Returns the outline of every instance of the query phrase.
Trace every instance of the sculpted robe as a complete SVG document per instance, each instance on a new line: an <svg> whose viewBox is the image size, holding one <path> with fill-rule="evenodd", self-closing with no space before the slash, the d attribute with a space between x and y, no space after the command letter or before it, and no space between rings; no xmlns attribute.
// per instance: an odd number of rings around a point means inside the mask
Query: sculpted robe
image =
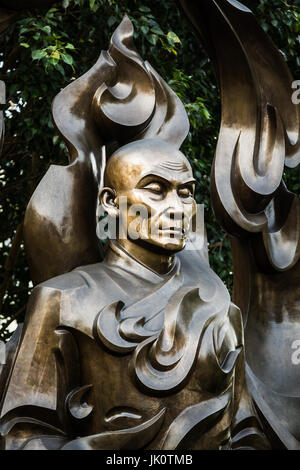
<svg viewBox="0 0 300 470"><path fill-rule="evenodd" d="M7 347L7 362L2 371L2 393L0 427L2 448L12 449L222 449L245 447L268 448L247 392L244 371L243 331L239 308L231 304L228 292L200 252L184 251L176 256L173 267L167 275L158 275L138 262L116 244L110 243L105 262L78 268L70 273L52 279L36 287L31 296L23 329Z"/></svg>

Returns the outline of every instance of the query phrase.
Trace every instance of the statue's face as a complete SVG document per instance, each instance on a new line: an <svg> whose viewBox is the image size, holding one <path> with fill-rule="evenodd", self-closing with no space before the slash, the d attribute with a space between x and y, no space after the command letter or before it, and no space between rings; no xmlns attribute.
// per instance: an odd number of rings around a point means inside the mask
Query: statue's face
<svg viewBox="0 0 300 470"><path fill-rule="evenodd" d="M139 141L124 147L117 152L110 160L106 170L105 181L105 186L112 187L115 192L114 204L118 207L120 224L125 236L138 243L147 244L150 249L162 250L170 253L182 250L185 245L192 217L196 210L196 204L194 198L194 186L195 182L190 164L184 155L176 149L161 141L149 140Z"/></svg>

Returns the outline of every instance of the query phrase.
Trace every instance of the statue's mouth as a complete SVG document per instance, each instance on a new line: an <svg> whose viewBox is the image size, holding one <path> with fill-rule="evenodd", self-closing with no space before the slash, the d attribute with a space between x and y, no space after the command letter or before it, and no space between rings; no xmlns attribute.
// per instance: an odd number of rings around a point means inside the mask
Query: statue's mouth
<svg viewBox="0 0 300 470"><path fill-rule="evenodd" d="M165 235L169 235L183 237L185 236L185 229L181 227L169 227L167 228L160 228L159 231L164 233L162 234Z"/></svg>

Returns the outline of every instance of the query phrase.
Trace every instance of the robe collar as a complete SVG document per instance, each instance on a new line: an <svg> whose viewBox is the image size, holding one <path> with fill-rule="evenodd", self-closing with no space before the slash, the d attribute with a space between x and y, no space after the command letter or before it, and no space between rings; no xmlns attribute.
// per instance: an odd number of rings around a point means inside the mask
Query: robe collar
<svg viewBox="0 0 300 470"><path fill-rule="evenodd" d="M174 275L175 271L179 271L180 264L179 259L175 256L171 269L165 274L159 274L154 271L139 261L134 257L126 250L116 241L110 240L108 250L105 257L105 262L107 266L117 268L128 273L147 281L153 284L161 283L167 280Z"/></svg>

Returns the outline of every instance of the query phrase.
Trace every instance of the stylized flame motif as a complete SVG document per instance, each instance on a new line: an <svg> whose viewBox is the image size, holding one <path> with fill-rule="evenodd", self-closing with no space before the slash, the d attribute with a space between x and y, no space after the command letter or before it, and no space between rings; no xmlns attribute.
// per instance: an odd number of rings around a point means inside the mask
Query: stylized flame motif
<svg viewBox="0 0 300 470"><path fill-rule="evenodd" d="M206 46L213 63L221 93L222 105L221 127L212 171L211 186L212 201L215 213L220 223L231 236L234 267L234 301L242 308L245 331L245 346L250 388L256 403L282 444L289 449L299 448L299 381L295 375L290 358L290 345L297 336L300 323L299 308L300 238L300 211L298 198L288 191L282 179L285 166L291 168L296 167L300 161L300 105L292 103L293 79L282 55L258 23L250 10L236 0L179 0L180 4ZM285 403L280 395L283 389L287 398Z"/></svg>
<svg viewBox="0 0 300 470"><path fill-rule="evenodd" d="M185 110L180 100L148 63L143 61L136 49L133 42L133 25L126 15L123 20L112 36L110 46L106 56L108 61L116 66L116 75L113 80L101 84L94 96L92 107L95 119L105 140L116 140L123 144L131 140L152 137L156 136L171 143L176 147L180 147L188 132L189 124Z"/></svg>
<svg viewBox="0 0 300 470"><path fill-rule="evenodd" d="M157 395L165 395L182 389L189 379L197 361L204 366L198 368L204 376L201 382L206 390L222 388L230 383L236 362L242 350L242 339L235 336L231 324L235 325L235 330L242 331L240 310L230 303L230 297L221 281L207 272L208 282L197 286L184 285L182 276L174 275L158 290L126 308L123 302L116 302L105 307L95 319L94 336L111 351L124 355L133 352L130 362L130 369L133 380L142 391ZM147 321L161 311L161 300L168 291L173 292L163 313L163 325L158 331L147 330ZM235 339L230 350L224 340L228 335ZM225 353L220 355L224 347Z"/></svg>
<svg viewBox="0 0 300 470"><path fill-rule="evenodd" d="M282 55L256 21L251 11L239 2L226 0L204 0L199 7L196 2L181 1L183 8L206 44L214 65L221 91L222 103L222 118L220 131L212 173L212 201L217 218L228 232L237 236L247 236L247 232L268 234L263 238L269 266L279 270L291 268L299 258L298 242L292 232L285 227L290 211L296 219L298 210L293 201L293 197L286 189L282 181L284 165L293 168L300 162L300 106L292 103L292 77ZM280 254L284 247L280 242L281 236L275 237L269 234L282 231L293 246L291 252L295 254L287 260L285 253ZM270 246L276 244L276 257Z"/></svg>

